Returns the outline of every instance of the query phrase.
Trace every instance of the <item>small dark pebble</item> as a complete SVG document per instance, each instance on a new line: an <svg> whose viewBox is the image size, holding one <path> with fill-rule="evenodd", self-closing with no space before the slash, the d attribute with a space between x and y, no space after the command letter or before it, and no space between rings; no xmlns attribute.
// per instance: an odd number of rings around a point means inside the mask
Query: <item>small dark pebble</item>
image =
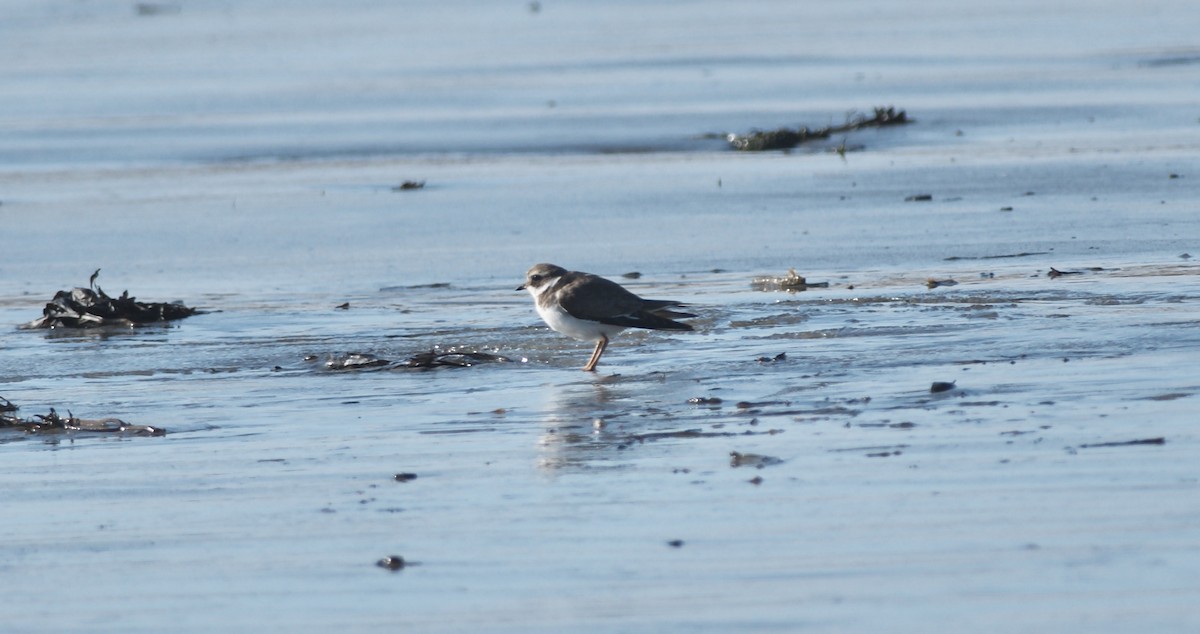
<svg viewBox="0 0 1200 634"><path fill-rule="evenodd" d="M757 485L761 485L764 480L761 476L757 476L747 481L750 483L757 486Z"/></svg>
<svg viewBox="0 0 1200 634"><path fill-rule="evenodd" d="M684 541L679 539L674 539L676 540L671 540L667 542L668 546L675 548L679 548L684 545Z"/></svg>
<svg viewBox="0 0 1200 634"><path fill-rule="evenodd" d="M402 472L394 475L394 480L398 482L408 482L417 479L418 475L414 473Z"/></svg>
<svg viewBox="0 0 1200 634"><path fill-rule="evenodd" d="M348 310L350 307L349 301L339 305L334 308L338 309L343 310Z"/></svg>
<svg viewBox="0 0 1200 634"><path fill-rule="evenodd" d="M911 202L916 201L932 201L933 199L932 194L916 194L905 197L905 201Z"/></svg>
<svg viewBox="0 0 1200 634"><path fill-rule="evenodd" d="M396 555L392 555L381 559L376 562L376 566L392 571L398 571L403 569L407 565L403 557Z"/></svg>
<svg viewBox="0 0 1200 634"><path fill-rule="evenodd" d="M639 279L642 275L640 272L635 271L629 272L622 274L622 277L626 279Z"/></svg>
<svg viewBox="0 0 1200 634"><path fill-rule="evenodd" d="M723 402L721 398L717 397L695 397L688 399L687 403L694 405L719 405Z"/></svg>
<svg viewBox="0 0 1200 634"><path fill-rule="evenodd" d="M399 185L392 188L393 191L404 191L422 189L425 185L425 181L405 181Z"/></svg>
<svg viewBox="0 0 1200 634"><path fill-rule="evenodd" d="M780 353L772 357L765 356L757 358L757 362L762 363L768 363L785 361L787 357L786 358L786 353Z"/></svg>
<svg viewBox="0 0 1200 634"><path fill-rule="evenodd" d="M1011 206L1005 206L1000 208L1000 211L1005 212L1009 212L1013 211L1014 208Z"/></svg>
<svg viewBox="0 0 1200 634"><path fill-rule="evenodd" d="M932 393L936 393L948 391L953 389L956 387L955 382L934 382L931 384L930 391Z"/></svg>

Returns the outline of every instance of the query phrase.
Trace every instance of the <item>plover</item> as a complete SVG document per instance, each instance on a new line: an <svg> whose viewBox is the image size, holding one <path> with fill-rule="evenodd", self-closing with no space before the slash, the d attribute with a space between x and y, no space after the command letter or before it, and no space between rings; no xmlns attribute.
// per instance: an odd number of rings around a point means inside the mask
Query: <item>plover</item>
<svg viewBox="0 0 1200 634"><path fill-rule="evenodd" d="M553 330L579 340L596 342L596 346L584 370L593 372L611 337L627 328L691 331L691 325L672 320L678 318L691 318L697 315L670 309L684 305L676 301L643 299L610 280L588 273L567 270L554 264L542 263L533 266L527 273L525 283L515 290L528 290L534 299L538 314Z"/></svg>

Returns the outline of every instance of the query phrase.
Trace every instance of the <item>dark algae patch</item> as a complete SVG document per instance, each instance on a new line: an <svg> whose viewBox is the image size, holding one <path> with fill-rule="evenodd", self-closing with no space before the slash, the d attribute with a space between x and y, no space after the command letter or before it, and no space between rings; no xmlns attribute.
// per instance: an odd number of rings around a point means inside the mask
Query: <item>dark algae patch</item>
<svg viewBox="0 0 1200 634"><path fill-rule="evenodd" d="M904 110L897 110L893 107L875 107L872 116L862 114L851 117L842 125L811 128L804 126L797 128L783 128L767 131L754 131L744 135L734 134L727 135L727 140L732 149L739 151L762 151L791 149L803 143L827 139L836 134L841 134L866 128L881 127L906 124L912 122Z"/></svg>
<svg viewBox="0 0 1200 634"><path fill-rule="evenodd" d="M70 412L63 418L52 406L46 415L35 415L31 418L23 418L14 414L20 408L7 399L0 397L0 430L18 430L30 434L70 433L75 432L141 436L163 436L167 432L164 428L145 425L133 425L116 418L86 419L76 417Z"/></svg>
<svg viewBox="0 0 1200 634"><path fill-rule="evenodd" d="M325 364L328 369L340 371L349 370L385 369L432 369L440 367L470 367L484 363L500 363L513 361L507 357L481 351L453 348L441 349L436 347L428 351L419 352L402 361L388 360L369 353L349 353L330 357ZM305 357L310 361L316 357Z"/></svg>
<svg viewBox="0 0 1200 634"><path fill-rule="evenodd" d="M1137 439L1139 440L1109 442L1079 445L1079 448L1096 448L1117 447L1147 445L1164 445L1166 442L1164 437L1155 437L1157 438Z"/></svg>

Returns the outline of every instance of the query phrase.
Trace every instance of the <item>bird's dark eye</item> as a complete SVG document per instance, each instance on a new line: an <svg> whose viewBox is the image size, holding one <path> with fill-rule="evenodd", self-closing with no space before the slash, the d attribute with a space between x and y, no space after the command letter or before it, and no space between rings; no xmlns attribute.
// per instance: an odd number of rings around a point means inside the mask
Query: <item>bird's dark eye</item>
<svg viewBox="0 0 1200 634"><path fill-rule="evenodd" d="M530 276L530 280L534 282L536 282L541 281L542 277L542 276L538 274L535 274Z"/></svg>

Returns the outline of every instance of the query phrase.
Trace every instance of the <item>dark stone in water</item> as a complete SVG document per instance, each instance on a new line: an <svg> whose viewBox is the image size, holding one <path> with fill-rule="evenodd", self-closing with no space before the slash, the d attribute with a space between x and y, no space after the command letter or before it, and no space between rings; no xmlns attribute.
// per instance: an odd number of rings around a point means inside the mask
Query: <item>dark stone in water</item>
<svg viewBox="0 0 1200 634"><path fill-rule="evenodd" d="M376 565L382 568L392 571L399 571L406 567L407 563L403 557L396 555L392 555L383 558L377 561Z"/></svg>
<svg viewBox="0 0 1200 634"><path fill-rule="evenodd" d="M412 480L417 479L418 475L414 473L402 472L394 475L394 480L398 482L408 482Z"/></svg>
<svg viewBox="0 0 1200 634"><path fill-rule="evenodd" d="M954 389L956 386L955 382L932 382L930 389L930 393L938 393L948 391Z"/></svg>

